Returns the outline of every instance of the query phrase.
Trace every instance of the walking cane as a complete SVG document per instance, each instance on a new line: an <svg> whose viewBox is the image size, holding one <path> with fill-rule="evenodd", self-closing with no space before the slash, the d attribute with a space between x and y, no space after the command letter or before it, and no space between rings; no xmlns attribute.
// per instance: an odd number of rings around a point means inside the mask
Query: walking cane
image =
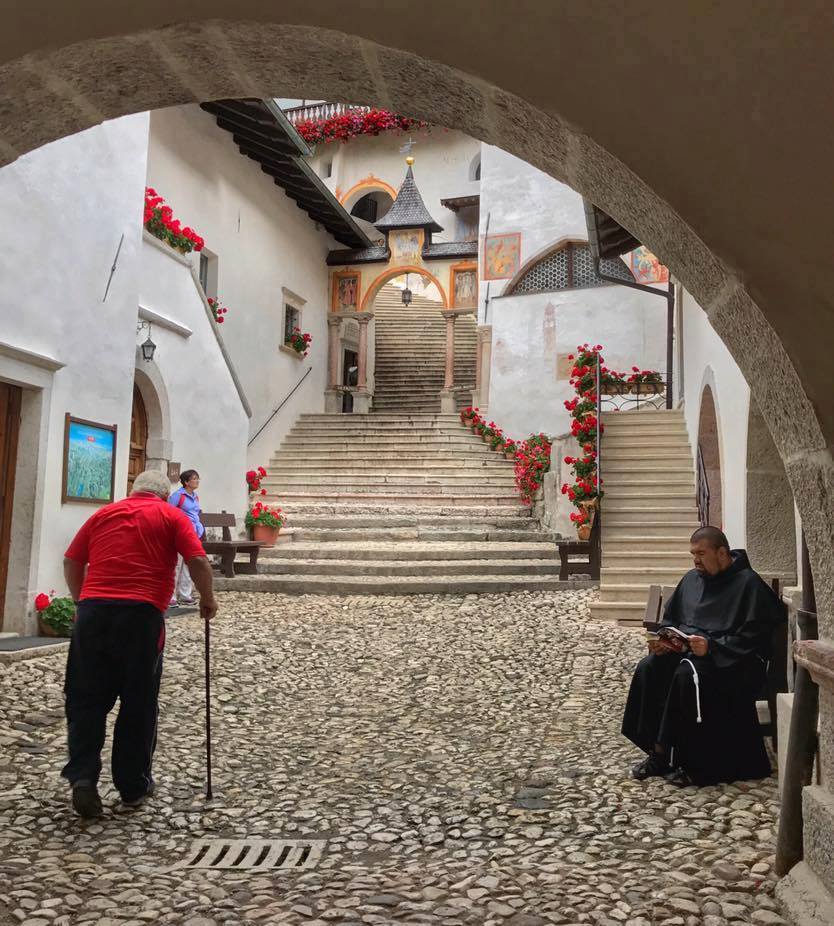
<svg viewBox="0 0 834 926"><path fill-rule="evenodd" d="M211 800L213 796L212 791L211 737L211 712L210 689L210 622L207 618L204 622L205 646L205 695L206 737L206 758L207 768L206 799Z"/></svg>

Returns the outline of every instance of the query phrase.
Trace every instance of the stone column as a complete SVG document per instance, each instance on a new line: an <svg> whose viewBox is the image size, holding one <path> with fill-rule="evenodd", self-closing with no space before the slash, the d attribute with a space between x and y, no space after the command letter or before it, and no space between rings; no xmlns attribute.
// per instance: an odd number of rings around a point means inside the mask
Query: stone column
<svg viewBox="0 0 834 926"><path fill-rule="evenodd" d="M333 389L338 386L339 356L341 325L342 319L338 314L330 313L327 318L328 330L328 388Z"/></svg>
<svg viewBox="0 0 834 926"><path fill-rule="evenodd" d="M483 325L478 328L478 352L480 376L478 391L478 404L483 413L487 410L489 403L490 375L491 371L492 326Z"/></svg>
<svg viewBox="0 0 834 926"><path fill-rule="evenodd" d="M454 388L454 364L455 342L455 327L456 313L451 312L449 313L444 313L446 317L445 374L444 390L450 390Z"/></svg>
<svg viewBox="0 0 834 926"><path fill-rule="evenodd" d="M368 348L368 327L371 317L370 313L357 314L360 329L359 334L358 367L357 389L362 390L367 390L367 370Z"/></svg>

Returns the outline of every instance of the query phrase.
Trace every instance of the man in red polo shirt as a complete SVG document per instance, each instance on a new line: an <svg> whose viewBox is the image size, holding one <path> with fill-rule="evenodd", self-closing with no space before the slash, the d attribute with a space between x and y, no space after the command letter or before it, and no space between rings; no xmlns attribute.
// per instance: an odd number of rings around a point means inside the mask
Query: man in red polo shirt
<svg viewBox="0 0 834 926"><path fill-rule="evenodd" d="M170 486L166 477L160 472L146 471L137 476L130 497L99 509L80 529L64 555L65 579L77 609L66 672L65 689L69 760L61 773L71 783L73 807L84 818L99 816L103 809L97 789L108 712L120 701L112 751L112 779L126 806L139 806L155 789L151 769L156 737L159 690L165 634L164 614L172 595L178 554L184 558L199 593L201 617L209 621L216 612L211 567L187 515L167 503Z"/></svg>

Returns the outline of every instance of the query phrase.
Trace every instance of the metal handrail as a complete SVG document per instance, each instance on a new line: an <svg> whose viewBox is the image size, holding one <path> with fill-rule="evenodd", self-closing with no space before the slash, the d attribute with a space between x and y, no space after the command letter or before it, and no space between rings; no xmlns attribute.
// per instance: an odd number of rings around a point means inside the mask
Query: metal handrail
<svg viewBox="0 0 834 926"><path fill-rule="evenodd" d="M600 576L598 571L601 567L602 559L601 528L601 514L602 494L601 444L602 426L601 419L602 407L601 372L599 358L597 358L595 373L596 421L596 467L597 489L596 530L592 532L592 559L594 563L594 571Z"/></svg>
<svg viewBox="0 0 834 926"><path fill-rule="evenodd" d="M709 526L710 522L710 492L707 472L701 445L697 445L697 480L696 497L700 526L702 527Z"/></svg>
<svg viewBox="0 0 834 926"><path fill-rule="evenodd" d="M298 382L279 405L271 414L267 420L248 442L247 446L251 446L254 441L267 426L275 416L283 407L312 371L313 367L311 364Z"/></svg>

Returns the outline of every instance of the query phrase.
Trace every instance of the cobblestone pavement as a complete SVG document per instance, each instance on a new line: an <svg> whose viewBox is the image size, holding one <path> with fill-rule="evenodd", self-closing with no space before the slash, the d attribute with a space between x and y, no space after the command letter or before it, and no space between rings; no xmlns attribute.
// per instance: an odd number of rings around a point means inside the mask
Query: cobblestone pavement
<svg viewBox="0 0 834 926"><path fill-rule="evenodd" d="M105 818L85 823L72 815L58 775L64 752L60 655L0 667L0 922L42 926L171 923L206 926L216 923L362 924L611 924L684 926L781 923L773 897L775 781L679 791L662 781L632 782L626 770L639 756L618 734L626 683L643 647L640 633L588 622L590 591L461 597L341 598L224 594L213 630L215 801L204 800L202 628L196 615L170 620L156 770L158 794L138 812L116 814L116 794L104 779ZM314 870L255 874L170 870L198 836L326 838L326 853Z"/></svg>

